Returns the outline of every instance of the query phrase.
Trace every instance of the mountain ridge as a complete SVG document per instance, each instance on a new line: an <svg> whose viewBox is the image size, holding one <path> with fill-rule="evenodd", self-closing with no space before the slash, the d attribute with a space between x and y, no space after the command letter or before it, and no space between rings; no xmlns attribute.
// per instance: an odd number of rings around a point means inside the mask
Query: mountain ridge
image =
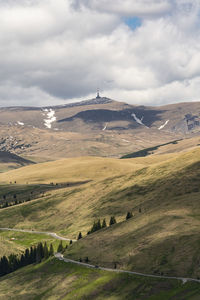
<svg viewBox="0 0 200 300"><path fill-rule="evenodd" d="M126 103L120 102L105 97L86 100L76 103L72 103L64 105L40 107L20 107L0 108L0 151L8 151L20 155L42 157L47 160L75 156L103 156L118 157L150 147L176 140L194 137L198 135L200 131L200 102L171 104L171 105L157 107L138 105L134 106Z"/></svg>

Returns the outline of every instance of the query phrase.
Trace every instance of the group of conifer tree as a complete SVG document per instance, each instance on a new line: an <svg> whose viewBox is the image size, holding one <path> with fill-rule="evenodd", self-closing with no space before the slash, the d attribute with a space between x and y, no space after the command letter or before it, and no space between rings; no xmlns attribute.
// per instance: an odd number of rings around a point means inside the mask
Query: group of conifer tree
<svg viewBox="0 0 200 300"><path fill-rule="evenodd" d="M87 236L88 235L99 230L107 227L106 219L104 218L102 222L101 221L99 218L97 221L94 221L93 225L89 231L87 232ZM113 226L112 225L117 223L116 218L113 216L110 217L109 226ZM133 216L132 212L128 211L130 212L127 212L126 219L127 220L133 217ZM83 237L81 232L80 231L77 238L78 240L81 239ZM138 211L141 212L141 209Z"/></svg>
<svg viewBox="0 0 200 300"><path fill-rule="evenodd" d="M90 231L88 231L87 235L88 233L88 235L99 230L107 227L107 224L105 219L105 217L101 223L101 220L99 219L96 221L94 221L93 226L92 226ZM109 227L110 226L116 223L116 220L114 216L111 216L109 223Z"/></svg>
<svg viewBox="0 0 200 300"><path fill-rule="evenodd" d="M53 246L51 243L49 249L45 241L44 245L40 242L36 246L28 248L25 251L21 256L14 254L9 255L8 258L4 255L0 260L0 276L3 276L12 272L22 267L35 263L40 263L42 259L47 259L51 256L53 256L54 252Z"/></svg>
<svg viewBox="0 0 200 300"><path fill-rule="evenodd" d="M106 222L105 217L101 223L101 220L99 219L96 221L94 221L93 226L92 226L90 231L88 231L88 235L99 230L107 227L107 226ZM113 216L110 217L109 226L113 226L112 225L117 223L116 218ZM133 217L133 216L132 212L127 212L126 219L127 220ZM78 238L78 239L82 238L82 234L80 232Z"/></svg>
<svg viewBox="0 0 200 300"><path fill-rule="evenodd" d="M65 248L62 243L62 240L61 240L58 246L57 251L57 252L61 253L66 249L68 248L68 245L66 244ZM70 240L69 245L71 245L73 243L72 240Z"/></svg>
<svg viewBox="0 0 200 300"><path fill-rule="evenodd" d="M99 230L107 227L106 219L104 218L102 222L101 221L99 218L97 221L94 221L93 225L89 231L87 232L87 236L88 235L95 232ZM110 226L114 224L117 223L117 222L114 216L113 216L110 218L109 225ZM78 238L78 240L82 238L82 233L80 232L79 232L77 240Z"/></svg>
<svg viewBox="0 0 200 300"><path fill-rule="evenodd" d="M14 202L10 202L8 203L7 201L0 205L0 209L6 208L9 207L16 205L21 204L25 202L27 202L31 200L29 197L28 199L24 200L15 200Z"/></svg>

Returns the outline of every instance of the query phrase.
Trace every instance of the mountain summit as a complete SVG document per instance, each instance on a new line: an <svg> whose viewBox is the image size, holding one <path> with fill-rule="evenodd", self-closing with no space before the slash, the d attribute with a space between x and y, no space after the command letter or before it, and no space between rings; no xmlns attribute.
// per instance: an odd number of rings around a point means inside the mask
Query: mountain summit
<svg viewBox="0 0 200 300"><path fill-rule="evenodd" d="M121 102L115 101L106 97L102 97L97 93L96 98L91 99L79 102L56 106L41 107L12 107L0 109L0 131L1 135L0 142L0 150L5 151L9 151L18 155L24 154L34 156L42 155L46 157L67 157L85 155L112 156L116 157L148 147L187 137L194 137L200 130L200 103L181 103L158 107L136 106Z"/></svg>

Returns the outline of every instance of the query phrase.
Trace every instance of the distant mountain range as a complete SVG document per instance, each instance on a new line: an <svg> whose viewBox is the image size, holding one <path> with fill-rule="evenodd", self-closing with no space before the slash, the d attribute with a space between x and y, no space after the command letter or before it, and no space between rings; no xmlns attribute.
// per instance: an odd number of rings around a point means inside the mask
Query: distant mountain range
<svg viewBox="0 0 200 300"><path fill-rule="evenodd" d="M21 155L21 154L41 157L41 155L48 159L53 158L87 155L106 156L118 157L124 154L178 139L186 138L196 136L200 131L200 102L185 103L181 103L157 107L137 106L115 101L105 97L100 97L76 103L72 103L64 105L44 107L14 107L0 108L0 151L9 151Z"/></svg>

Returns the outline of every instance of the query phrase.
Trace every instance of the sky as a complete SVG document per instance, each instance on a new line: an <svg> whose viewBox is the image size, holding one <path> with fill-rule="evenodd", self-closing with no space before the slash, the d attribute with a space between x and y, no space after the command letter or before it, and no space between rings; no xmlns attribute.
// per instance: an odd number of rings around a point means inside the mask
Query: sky
<svg viewBox="0 0 200 300"><path fill-rule="evenodd" d="M200 100L200 0L38 0L0 0L0 106L11 106L15 105L38 106L61 104L88 99L95 97L97 88L100 88L100 95L116 100L139 105L162 105L171 103Z"/></svg>

